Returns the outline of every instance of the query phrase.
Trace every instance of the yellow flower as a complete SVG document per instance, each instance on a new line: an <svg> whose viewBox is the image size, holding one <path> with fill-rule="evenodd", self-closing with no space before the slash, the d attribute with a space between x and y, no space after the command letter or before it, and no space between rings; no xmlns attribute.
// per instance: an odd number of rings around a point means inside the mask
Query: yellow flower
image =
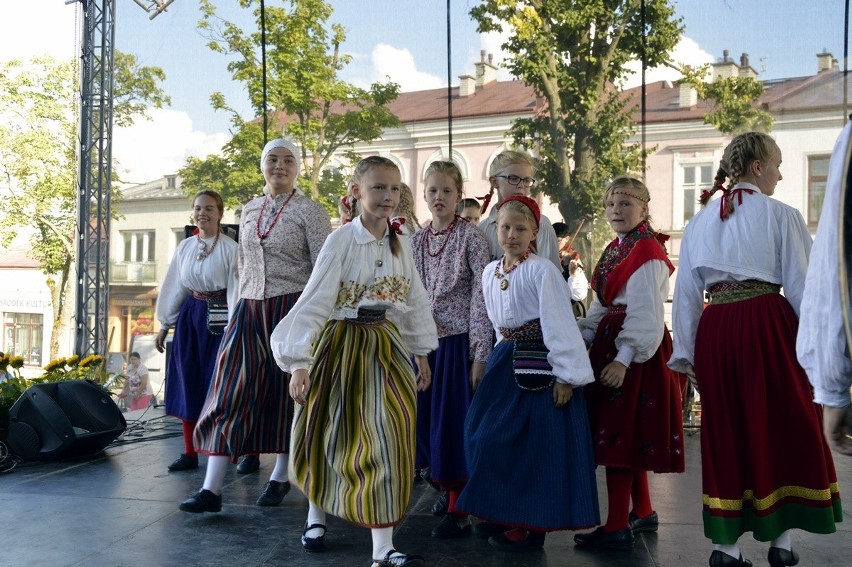
<svg viewBox="0 0 852 567"><path fill-rule="evenodd" d="M70 367L74 367L78 363L79 359L79 356L75 354L71 356L66 359L66 365Z"/></svg>
<svg viewBox="0 0 852 567"><path fill-rule="evenodd" d="M15 356L11 358L9 363L11 367L15 369L19 369L23 367L24 365L24 359L19 356Z"/></svg>
<svg viewBox="0 0 852 567"><path fill-rule="evenodd" d="M56 370L61 369L65 366L66 360L65 358L60 358L52 361L45 366L44 369L47 372L55 371Z"/></svg>
<svg viewBox="0 0 852 567"><path fill-rule="evenodd" d="M84 368L91 366L96 366L100 364L103 360L102 356L95 354L93 354L86 357L79 362L79 367Z"/></svg>
<svg viewBox="0 0 852 567"><path fill-rule="evenodd" d="M0 368L4 368L9 364L10 360L10 355L7 353L0 353Z"/></svg>

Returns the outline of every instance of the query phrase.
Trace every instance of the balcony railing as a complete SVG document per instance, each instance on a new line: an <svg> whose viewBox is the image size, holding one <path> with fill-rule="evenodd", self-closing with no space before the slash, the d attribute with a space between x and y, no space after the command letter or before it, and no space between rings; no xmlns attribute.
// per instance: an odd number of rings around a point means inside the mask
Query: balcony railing
<svg viewBox="0 0 852 567"><path fill-rule="evenodd" d="M154 285L158 282L157 275L157 267L155 262L140 262L110 261L110 284L145 284Z"/></svg>

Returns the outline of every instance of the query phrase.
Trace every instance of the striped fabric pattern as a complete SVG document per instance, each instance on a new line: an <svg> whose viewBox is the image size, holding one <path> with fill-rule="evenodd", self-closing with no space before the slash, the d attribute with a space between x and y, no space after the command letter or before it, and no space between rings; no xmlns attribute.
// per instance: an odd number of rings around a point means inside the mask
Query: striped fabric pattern
<svg viewBox="0 0 852 567"><path fill-rule="evenodd" d="M402 519L411 497L414 464L416 391L414 373L407 351L396 327L389 321L371 325L350 321L330 320L322 332L315 346L315 362L310 374L311 382L306 406L297 406L294 419L291 452L291 480L314 502L327 512L364 527L385 527L398 524Z"/></svg>
<svg viewBox="0 0 852 567"><path fill-rule="evenodd" d="M239 455L251 452L266 453L287 453L289 446L289 437L293 408L293 402L288 393L289 375L280 370L275 362L270 346L270 336L275 327L294 305L300 294L294 293L261 300L240 299L222 341L213 381L195 431L194 441L198 451L204 454L230 454L234 463Z"/></svg>

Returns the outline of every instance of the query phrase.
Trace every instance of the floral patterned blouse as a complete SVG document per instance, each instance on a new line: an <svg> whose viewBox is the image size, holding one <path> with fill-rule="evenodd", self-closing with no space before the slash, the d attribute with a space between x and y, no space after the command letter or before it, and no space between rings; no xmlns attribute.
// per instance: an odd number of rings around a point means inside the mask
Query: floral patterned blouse
<svg viewBox="0 0 852 567"><path fill-rule="evenodd" d="M415 263L430 300L439 338L465 333L469 333L470 361L486 362L491 351L493 340L491 324L486 311L482 292L481 275L489 260L488 243L482 231L457 216L454 226L438 237L431 233L431 223L416 233L411 240Z"/></svg>
<svg viewBox="0 0 852 567"><path fill-rule="evenodd" d="M356 318L359 307L386 311L387 318L396 325L407 347L412 354L425 355L437 348L437 333L428 297L414 265L409 238L403 235L398 236L403 249L399 256L392 255L388 234L377 240L362 224L359 216L349 223L336 230L329 236L320 253L314 270L301 296L285 318L277 325L271 336L272 351L279 366L287 372L309 367L312 357L313 342L329 319Z"/></svg>
<svg viewBox="0 0 852 567"><path fill-rule="evenodd" d="M323 243L331 231L330 219L323 206L297 192L290 199L290 194L282 194L271 197L265 207L266 195L254 199L245 206L240 223L239 250L240 298L259 300L302 291L307 283ZM257 232L266 236L261 239Z"/></svg>

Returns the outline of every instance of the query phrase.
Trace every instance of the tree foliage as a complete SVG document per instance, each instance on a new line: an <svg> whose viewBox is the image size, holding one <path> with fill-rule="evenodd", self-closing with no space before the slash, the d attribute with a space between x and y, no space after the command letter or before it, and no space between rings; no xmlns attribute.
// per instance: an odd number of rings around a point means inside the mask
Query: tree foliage
<svg viewBox="0 0 852 567"><path fill-rule="evenodd" d="M704 116L705 123L711 125L721 133L734 136L747 131L770 132L774 123L774 119L771 114L759 108L757 103L764 90L764 85L756 78L745 76L717 77L711 81L706 80L710 68L706 65L694 70L687 67L682 69L683 79L695 89L699 99L714 102L714 110Z"/></svg>
<svg viewBox="0 0 852 567"><path fill-rule="evenodd" d="M30 256L39 262L52 292L54 315L51 356L56 356L57 329L67 321L66 298L76 251L77 172L78 86L79 76L75 62L42 57L30 61L12 60L0 63L0 190L4 205L0 214L0 243L7 247L20 231L30 236ZM132 55L115 53L114 119L116 124L129 125L149 104L158 107L170 102L157 84L164 78L162 70L154 67L140 67Z"/></svg>
<svg viewBox="0 0 852 567"><path fill-rule="evenodd" d="M669 63L669 54L681 37L682 27L669 0L645 0L645 30L641 25L640 0L531 0L521 3L510 0L486 0L471 10L480 32L501 31L509 35L502 47L513 56L506 65L512 73L534 88L544 101L543 107L535 117L516 121L511 130L515 144L536 151L540 160L539 174L542 190L557 202L564 217L574 227L580 218L592 218L599 210L603 188L613 176L639 170L642 162L641 147L626 143L635 130L630 114L632 109L615 87L625 75L629 61L643 58L643 34L646 65L652 67Z"/></svg>
<svg viewBox="0 0 852 567"><path fill-rule="evenodd" d="M368 89L363 89L340 80L338 75L350 61L351 57L341 52L346 33L340 24L327 24L333 12L331 6L322 0L284 0L281 7L266 6L267 110L263 105L260 10L259 1L240 0L241 7L253 10L257 25L255 30L247 31L218 17L213 3L209 0L201 0L202 16L199 27L208 34L210 49L232 57L227 67L233 78L245 85L255 116L262 116L267 111L270 124L269 139L279 136L282 131L298 140L303 164L299 184L313 199L318 199L321 173L330 163L333 156L342 150L350 161L357 157L351 150L354 144L375 140L386 129L400 124L386 106L398 97L399 86L391 82L375 83ZM259 120L247 122L227 102L221 93L215 93L210 97L214 108L230 112L236 132L233 139L224 147L222 156L213 156L205 160L189 160L181 172L184 185L190 193L203 187L219 190L230 204L245 201L258 194L263 182L257 166L263 143L262 125Z"/></svg>

